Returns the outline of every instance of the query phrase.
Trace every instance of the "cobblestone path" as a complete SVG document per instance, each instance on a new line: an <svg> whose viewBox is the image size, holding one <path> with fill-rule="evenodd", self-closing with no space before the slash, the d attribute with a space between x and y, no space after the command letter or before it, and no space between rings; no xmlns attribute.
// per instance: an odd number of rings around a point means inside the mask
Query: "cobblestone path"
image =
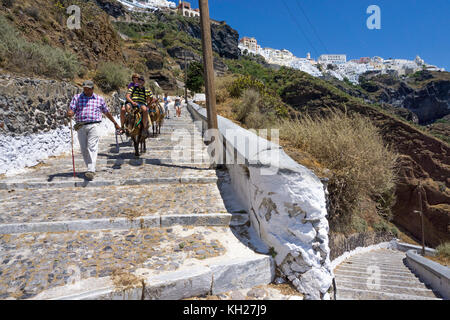
<svg viewBox="0 0 450 320"><path fill-rule="evenodd" d="M258 255L236 238L229 226L234 220L245 223L245 213L235 213L225 204L218 186L220 181L227 173L210 169L210 161L200 133L184 107L182 117L166 120L160 136L147 138L147 152L136 159L131 143L123 136L123 140L112 135L101 138L95 179L91 182L84 179L85 168L80 152L76 151L77 178L73 177L71 155L67 154L52 158L22 174L0 178L0 299L25 299L38 297L49 290L59 290L80 281L100 279L110 279L115 284L115 275L156 275L195 266L205 266L235 259L252 257Z"/></svg>
<svg viewBox="0 0 450 320"><path fill-rule="evenodd" d="M434 300L439 298L434 292L419 280L403 262L406 257L405 252L385 249L380 249L361 254L354 255L336 267L335 271L337 291L337 300Z"/></svg>

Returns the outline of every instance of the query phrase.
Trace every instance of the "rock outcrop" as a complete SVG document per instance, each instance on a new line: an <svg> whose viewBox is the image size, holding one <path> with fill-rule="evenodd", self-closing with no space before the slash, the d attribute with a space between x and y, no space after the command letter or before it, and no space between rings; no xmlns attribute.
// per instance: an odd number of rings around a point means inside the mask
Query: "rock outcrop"
<svg viewBox="0 0 450 320"><path fill-rule="evenodd" d="M169 55L177 62L182 70L185 68L184 55L186 55L186 62L189 63L194 61L203 63L203 58L199 55L185 48L177 46L169 49L168 50ZM214 70L218 76L224 75L228 68L222 61L223 60L216 58L218 57L213 57L213 66Z"/></svg>
<svg viewBox="0 0 450 320"><path fill-rule="evenodd" d="M240 55L240 49L238 48L239 36L238 32L226 24L219 24L211 23L211 37L213 50L218 53L222 57L232 59L237 59ZM193 20L181 19L176 21L179 30L186 33L194 38L201 39L201 30L199 20L191 19ZM165 13L163 11L155 13L159 21L163 23L168 21Z"/></svg>
<svg viewBox="0 0 450 320"><path fill-rule="evenodd" d="M395 107L399 107L407 109L416 115L420 124L430 123L447 115L450 114L450 77L448 72L435 72L423 71L413 76L401 79L393 75L382 75L373 72L365 74L361 77L361 87L372 94L369 99L373 102L390 104Z"/></svg>
<svg viewBox="0 0 450 320"><path fill-rule="evenodd" d="M125 9L123 5L117 1L111 0L95 0L95 1L99 7L103 10L109 15L115 18L125 15Z"/></svg>

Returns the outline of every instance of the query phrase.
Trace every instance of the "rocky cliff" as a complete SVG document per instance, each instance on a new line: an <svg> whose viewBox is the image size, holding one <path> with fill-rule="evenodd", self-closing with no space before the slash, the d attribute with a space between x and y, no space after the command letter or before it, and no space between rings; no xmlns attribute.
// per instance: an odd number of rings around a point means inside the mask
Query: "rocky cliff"
<svg viewBox="0 0 450 320"><path fill-rule="evenodd" d="M184 48L180 46L179 46L168 49L169 55L179 64L181 69L184 70L185 65L184 58L186 55L186 63L194 62L203 62L203 58L198 54L188 49ZM228 68L224 62L219 58L213 56L213 67L217 75L221 76L221 75L225 74Z"/></svg>
<svg viewBox="0 0 450 320"><path fill-rule="evenodd" d="M446 72L436 72L422 71L411 76L400 78L390 74L381 75L377 73L367 73L361 77L361 87L370 93L370 98L373 102L384 103L397 107L401 107L409 110L416 115L420 124L426 124L442 118L450 113L450 73Z"/></svg>
<svg viewBox="0 0 450 320"><path fill-rule="evenodd" d="M232 59L237 59L240 55L240 51L238 47L239 37L238 32L226 24L219 24L211 23L211 35L213 51L217 52L221 58L222 57ZM186 33L190 36L197 39L201 39L201 31L200 24L198 19L178 19L175 20L179 30ZM161 11L156 13L155 15L159 21L163 23L168 22L167 13Z"/></svg>

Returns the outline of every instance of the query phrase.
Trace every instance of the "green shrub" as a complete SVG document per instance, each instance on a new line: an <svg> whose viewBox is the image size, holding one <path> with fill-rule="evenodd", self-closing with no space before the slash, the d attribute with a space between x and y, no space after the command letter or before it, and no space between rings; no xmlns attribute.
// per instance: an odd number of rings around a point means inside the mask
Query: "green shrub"
<svg viewBox="0 0 450 320"><path fill-rule="evenodd" d="M260 93L260 94L264 94L265 88L264 83L250 76L240 76L239 78L232 82L232 84L228 87L228 91L231 97L236 98L238 98L242 96L243 92L247 89L254 89Z"/></svg>
<svg viewBox="0 0 450 320"><path fill-rule="evenodd" d="M67 51L44 44L29 42L19 35L15 28L10 25L3 16L0 16L0 28L2 31L0 34L0 62L4 67L15 70L22 70L25 65L27 69L36 74L43 75L54 78L64 78L73 79L80 69L79 63L77 57L73 54Z"/></svg>
<svg viewBox="0 0 450 320"><path fill-rule="evenodd" d="M187 72L187 78L186 85L189 90L196 93L201 92L204 85L203 65L199 62L193 62L189 64Z"/></svg>
<svg viewBox="0 0 450 320"><path fill-rule="evenodd" d="M359 233L363 233L368 231L368 225L366 221L361 217L359 215L355 214L356 215L352 216L351 226L353 230Z"/></svg>
<svg viewBox="0 0 450 320"><path fill-rule="evenodd" d="M373 227L374 227L375 231L380 232L388 232L392 233L395 237L398 237L399 233L399 229L394 226L389 225L385 220L382 220L377 223L375 223Z"/></svg>
<svg viewBox="0 0 450 320"><path fill-rule="evenodd" d="M442 244L440 244L437 248L436 246L437 255L445 258L450 259L450 242L446 242Z"/></svg>
<svg viewBox="0 0 450 320"><path fill-rule="evenodd" d="M101 62L93 79L104 92L108 92L122 88L126 86L128 81L130 77L131 71L123 66L112 62Z"/></svg>

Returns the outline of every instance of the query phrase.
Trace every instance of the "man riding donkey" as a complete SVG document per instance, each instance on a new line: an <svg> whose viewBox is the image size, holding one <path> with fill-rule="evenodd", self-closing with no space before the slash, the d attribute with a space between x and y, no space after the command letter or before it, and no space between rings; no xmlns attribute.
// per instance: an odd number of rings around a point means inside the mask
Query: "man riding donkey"
<svg viewBox="0 0 450 320"><path fill-rule="evenodd" d="M92 180L94 178L96 166L96 162L98 151L99 136L98 127L102 119L102 112L114 124L119 133L121 132L120 128L109 111L104 99L100 96L94 93L94 83L91 81L85 81L83 84L83 92L74 96L70 104L70 107L67 113L67 117L72 117L75 115L76 124L75 129L78 133L78 138L83 158L87 168L85 176L88 180Z"/></svg>
<svg viewBox="0 0 450 320"><path fill-rule="evenodd" d="M132 108L138 108L142 113L142 118L143 128L142 137L145 138L149 136L149 132L148 131L149 127L148 114L148 105L154 102L152 92L144 87L145 81L144 77L142 76L133 75L133 80L134 84L130 83L126 97L127 102L124 107L122 107L120 116L121 120L121 127L123 130L125 121L125 116L126 112L130 113ZM137 76L138 79L137 86L135 80Z"/></svg>

